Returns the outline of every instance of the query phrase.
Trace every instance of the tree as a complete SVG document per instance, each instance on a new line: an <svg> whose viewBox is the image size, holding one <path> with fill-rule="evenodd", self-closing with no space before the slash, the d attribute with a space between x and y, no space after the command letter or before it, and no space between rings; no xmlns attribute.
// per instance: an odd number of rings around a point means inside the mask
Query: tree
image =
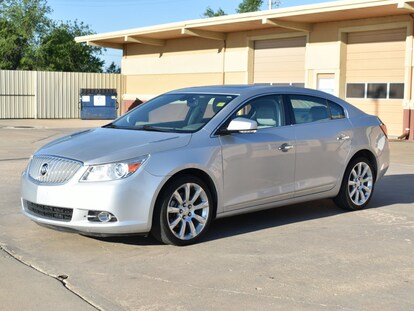
<svg viewBox="0 0 414 311"><path fill-rule="evenodd" d="M121 73L121 68L113 62L106 68L106 73Z"/></svg>
<svg viewBox="0 0 414 311"><path fill-rule="evenodd" d="M32 58L38 42L39 35L47 29L50 21L46 16L51 10L44 0L0 0L0 55L3 55L0 59L0 69L31 69L33 64Z"/></svg>
<svg viewBox="0 0 414 311"><path fill-rule="evenodd" d="M215 11L209 7L207 7L205 13L204 11L203 16L208 17L216 17L220 16L227 15L220 7L217 11Z"/></svg>
<svg viewBox="0 0 414 311"><path fill-rule="evenodd" d="M35 54L36 64L34 69L38 70L55 71L80 72L102 72L102 67L105 62L98 57L102 54L102 48L93 46L89 46L85 44L79 44L74 41L74 37L89 35L94 33L89 26L83 23L75 20L74 22L58 23L53 23L48 32L41 37L40 45Z"/></svg>
<svg viewBox="0 0 414 311"><path fill-rule="evenodd" d="M237 9L236 10L237 13L242 13L259 11L261 6L263 5L263 0L243 0L239 5ZM205 13L204 11L203 16L208 17L214 17L218 16L227 15L220 7L217 11L215 11L209 7L207 7ZM279 3L279 1L276 2Z"/></svg>
<svg viewBox="0 0 414 311"><path fill-rule="evenodd" d="M0 0L0 69L17 70L39 70L62 71L101 72L104 62L99 57L104 49L75 43L74 37L79 36L94 34L88 25L77 22L55 22L48 17L52 10L47 4L46 0Z"/></svg>
<svg viewBox="0 0 414 311"><path fill-rule="evenodd" d="M243 0L239 5L237 10L236 8L236 12L238 13L242 13L259 11L263 3L263 0Z"/></svg>

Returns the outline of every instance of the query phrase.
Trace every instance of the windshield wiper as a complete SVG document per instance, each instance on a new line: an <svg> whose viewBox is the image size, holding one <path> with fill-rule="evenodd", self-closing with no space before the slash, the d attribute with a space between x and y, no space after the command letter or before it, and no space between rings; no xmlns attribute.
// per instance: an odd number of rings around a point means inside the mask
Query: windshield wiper
<svg viewBox="0 0 414 311"><path fill-rule="evenodd" d="M152 131L161 132L169 132L173 129L171 128L164 128L156 127L149 125L142 125L142 126L135 128L138 130Z"/></svg>
<svg viewBox="0 0 414 311"><path fill-rule="evenodd" d="M101 127L104 128L113 128L129 130L141 130L148 131L165 132L169 132L174 129L170 128L166 128L156 127L149 125L144 125L136 127L121 127L111 123L108 124Z"/></svg>
<svg viewBox="0 0 414 311"><path fill-rule="evenodd" d="M101 127L104 128L117 128L117 126L112 123L108 123L110 124L107 124Z"/></svg>

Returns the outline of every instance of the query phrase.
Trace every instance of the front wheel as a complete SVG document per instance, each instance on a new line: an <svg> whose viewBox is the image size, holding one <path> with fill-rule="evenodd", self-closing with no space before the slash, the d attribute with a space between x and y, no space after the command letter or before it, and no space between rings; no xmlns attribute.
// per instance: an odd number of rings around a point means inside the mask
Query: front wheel
<svg viewBox="0 0 414 311"><path fill-rule="evenodd" d="M195 243L204 235L210 225L214 208L211 194L209 189L205 183L200 179L194 176L184 175L172 181L161 193L154 211L152 235L157 239L163 243L181 246L188 245Z"/></svg>
<svg viewBox="0 0 414 311"><path fill-rule="evenodd" d="M375 181L375 176L371 162L365 158L356 158L350 162L345 172L339 193L334 200L338 206L348 210L356 210L363 209L369 202L373 193Z"/></svg>

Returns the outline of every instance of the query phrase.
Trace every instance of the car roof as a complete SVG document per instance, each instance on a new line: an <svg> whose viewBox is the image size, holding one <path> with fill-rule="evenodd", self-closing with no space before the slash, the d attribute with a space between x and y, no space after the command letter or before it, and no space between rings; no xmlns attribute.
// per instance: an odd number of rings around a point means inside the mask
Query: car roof
<svg viewBox="0 0 414 311"><path fill-rule="evenodd" d="M291 93L311 95L327 98L328 94L317 90L299 87L287 86L256 85L214 85L212 86L205 86L184 88L175 90L168 93L215 93L233 95L240 95L253 96L258 94L273 93Z"/></svg>

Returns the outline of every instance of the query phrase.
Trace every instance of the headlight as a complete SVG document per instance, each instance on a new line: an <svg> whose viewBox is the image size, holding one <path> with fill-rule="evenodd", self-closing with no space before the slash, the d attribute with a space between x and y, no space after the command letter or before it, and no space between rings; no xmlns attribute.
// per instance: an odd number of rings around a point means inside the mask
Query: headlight
<svg viewBox="0 0 414 311"><path fill-rule="evenodd" d="M80 179L81 182L87 182L106 181L117 180L125 178L131 175L138 170L149 157L148 155L138 158L134 159L120 162L111 163L100 165L94 165L90 166Z"/></svg>
<svg viewBox="0 0 414 311"><path fill-rule="evenodd" d="M27 174L30 166L30 164L33 158L33 155L31 155L23 171L22 170L22 175L26 174L26 172Z"/></svg>

